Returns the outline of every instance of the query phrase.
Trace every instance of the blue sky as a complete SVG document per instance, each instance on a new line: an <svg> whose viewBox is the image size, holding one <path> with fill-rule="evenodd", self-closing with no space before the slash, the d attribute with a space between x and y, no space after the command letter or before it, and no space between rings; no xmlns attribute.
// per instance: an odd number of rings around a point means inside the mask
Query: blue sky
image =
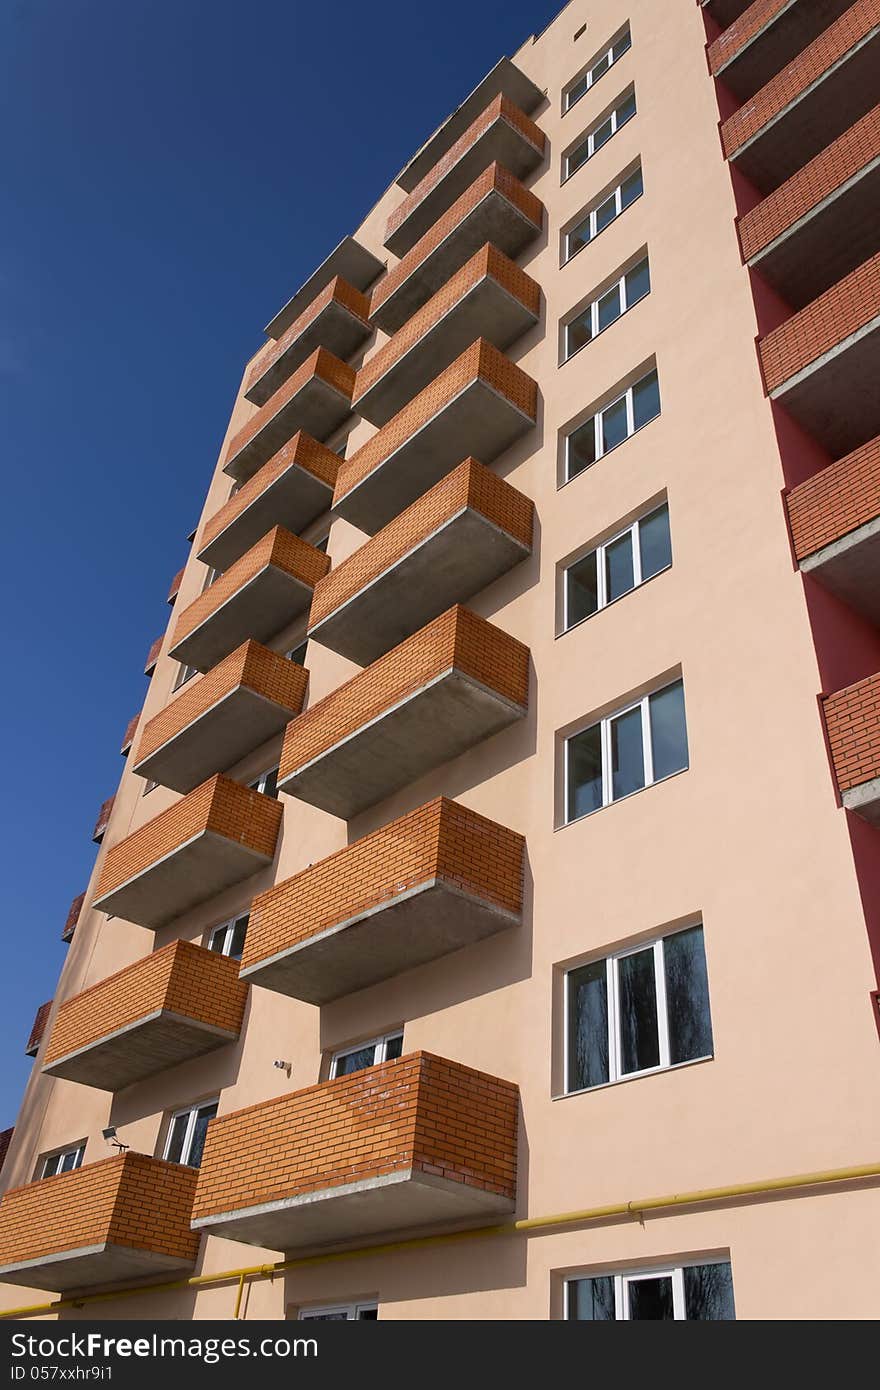
<svg viewBox="0 0 880 1390"><path fill-rule="evenodd" d="M7 890L0 995L0 1130L14 1121L31 1062L22 1053L36 1006L52 995L65 950L58 938L71 898L86 885L95 857L90 835L100 803L117 789L123 728L144 700L144 655L169 618L165 598L171 577L183 562L244 363L261 341L261 327L371 205L417 147L504 52L510 54L558 10L559 0L445 0L427 23L418 4L256 0L3 0L0 25L0 427L4 473L3 566L5 678L0 686L7 778L3 838Z"/></svg>

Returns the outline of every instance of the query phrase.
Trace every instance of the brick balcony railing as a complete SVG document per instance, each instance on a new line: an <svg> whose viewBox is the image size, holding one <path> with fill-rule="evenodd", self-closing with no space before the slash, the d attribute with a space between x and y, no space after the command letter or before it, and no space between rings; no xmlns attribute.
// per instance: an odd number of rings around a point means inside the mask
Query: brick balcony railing
<svg viewBox="0 0 880 1390"><path fill-rule="evenodd" d="M185 570L185 567L179 570L173 577L166 601L169 605L173 605L175 601L180 588Z"/></svg>
<svg viewBox="0 0 880 1390"><path fill-rule="evenodd" d="M52 1007L54 1001L51 1000L40 1005L36 1012L25 1049L26 1056L35 1057L41 1043Z"/></svg>
<svg viewBox="0 0 880 1390"><path fill-rule="evenodd" d="M85 901L86 893L82 892L74 898L70 906L61 935L62 942L68 943L72 940Z"/></svg>
<svg viewBox="0 0 880 1390"><path fill-rule="evenodd" d="M869 817L875 824L880 814L880 786L876 785L880 776L880 674L875 674L825 698L823 704L829 747L838 786L845 804L851 804L846 794L873 784L872 813ZM856 803L863 812L863 804Z"/></svg>
<svg viewBox="0 0 880 1390"><path fill-rule="evenodd" d="M285 994L320 1004L361 989L517 924L521 920L524 846L522 836L452 801L439 797L349 845L257 897L253 902L242 964L242 977Z"/></svg>
<svg viewBox="0 0 880 1390"><path fill-rule="evenodd" d="M490 1212L510 1212L515 1198L518 1095L515 1085L429 1053L416 1053L218 1118L210 1123L193 1211L193 1228L283 1250L340 1239L359 1239L378 1230L406 1228L444 1221L481 1220Z"/></svg>
<svg viewBox="0 0 880 1390"><path fill-rule="evenodd" d="M228 448L223 470L238 480L245 481L299 431L303 429L319 437L330 433L349 413L355 377L354 369L323 348L317 348L234 436Z"/></svg>
<svg viewBox="0 0 880 1390"><path fill-rule="evenodd" d="M156 638L152 643L149 649L147 658L145 663L144 674L150 676L153 671L160 653L164 634Z"/></svg>
<svg viewBox="0 0 880 1390"><path fill-rule="evenodd" d="M484 166L494 159L498 139L506 135L506 162L510 168L514 159L520 165L512 171L518 175L535 168L544 155L545 135L531 119L503 94L499 93L387 219L384 242L397 254L409 250L416 239L423 234L452 203L456 195L446 196L444 190L453 174L457 180L481 172L480 159ZM494 148L490 153L490 140Z"/></svg>
<svg viewBox="0 0 880 1390"><path fill-rule="evenodd" d="M143 1154L130 1152L7 1191L0 1205L0 1280L57 1292L192 1267L198 1254L199 1238L189 1227L197 1176L196 1169L161 1161Z"/></svg>
<svg viewBox="0 0 880 1390"><path fill-rule="evenodd" d="M123 756L127 755L132 745L142 713L142 709L134 716L127 723L120 748L120 751Z"/></svg>
<svg viewBox="0 0 880 1390"><path fill-rule="evenodd" d="M337 275L323 288L312 302L296 319L279 339L270 341L258 355L249 373L244 394L257 404L264 404L286 379L317 346L325 346L341 359L347 359L373 331L369 322L369 298Z"/></svg>
<svg viewBox="0 0 880 1390"><path fill-rule="evenodd" d="M878 253L759 341L759 351L767 392L772 395L805 368L864 327L880 314L880 253Z"/></svg>
<svg viewBox="0 0 880 1390"><path fill-rule="evenodd" d="M3 1165L12 1141L14 1133L14 1126L0 1132L0 1172L2 1172Z"/></svg>
<svg viewBox="0 0 880 1390"><path fill-rule="evenodd" d="M793 489L786 498L793 543L797 559L801 561L850 533L880 517L880 438L875 438L857 450L823 469Z"/></svg>
<svg viewBox="0 0 880 1390"><path fill-rule="evenodd" d="M57 1011L42 1069L53 1075L113 1091L235 1040L241 1029L248 987L239 979L237 962L184 940L177 940L63 1002Z"/></svg>
<svg viewBox="0 0 880 1390"><path fill-rule="evenodd" d="M100 843L109 823L115 801L115 795L103 801L91 837L94 842Z"/></svg>

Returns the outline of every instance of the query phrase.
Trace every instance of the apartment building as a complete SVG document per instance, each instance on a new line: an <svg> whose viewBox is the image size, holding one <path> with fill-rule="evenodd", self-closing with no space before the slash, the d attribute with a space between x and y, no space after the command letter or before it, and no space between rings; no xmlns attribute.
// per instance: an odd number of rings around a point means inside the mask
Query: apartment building
<svg viewBox="0 0 880 1390"><path fill-rule="evenodd" d="M35 1067L1 1167L0 1308L62 1318L869 1319L878 1313L880 852L880 148L880 0L572 0L546 29L492 69L276 316L246 368L163 635L149 648L147 698L125 734L123 776L96 824L97 862L64 927L67 963L29 1042Z"/></svg>

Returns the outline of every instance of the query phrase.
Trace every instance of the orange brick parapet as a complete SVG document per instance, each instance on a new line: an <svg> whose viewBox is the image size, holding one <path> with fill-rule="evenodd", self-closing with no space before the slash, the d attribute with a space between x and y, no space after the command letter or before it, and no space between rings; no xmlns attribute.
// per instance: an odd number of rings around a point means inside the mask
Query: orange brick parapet
<svg viewBox="0 0 880 1390"><path fill-rule="evenodd" d="M859 0L720 126L724 155L730 159L769 122L776 117L872 31L880 21L880 0Z"/></svg>
<svg viewBox="0 0 880 1390"><path fill-rule="evenodd" d="M163 636L158 636L151 644L145 664L144 673L147 675L151 675L155 667L161 648L163 640Z"/></svg>
<svg viewBox="0 0 880 1390"><path fill-rule="evenodd" d="M84 892L76 896L71 903L61 935L63 941L69 943L72 939L85 901L86 893Z"/></svg>
<svg viewBox="0 0 880 1390"><path fill-rule="evenodd" d="M495 625L460 606L454 606L289 723L280 756L279 783L380 715L433 681L456 669L524 708L528 701L529 649Z"/></svg>
<svg viewBox="0 0 880 1390"><path fill-rule="evenodd" d="M326 349L318 347L280 388L253 415L231 440L223 467L227 468L271 423L294 399L313 378L318 378L331 387L343 398L350 403L355 377L355 370Z"/></svg>
<svg viewBox="0 0 880 1390"><path fill-rule="evenodd" d="M484 338L478 339L434 380L347 460L342 461L333 500L335 505L369 474L474 382L480 379L532 420L537 417L537 383Z"/></svg>
<svg viewBox="0 0 880 1390"><path fill-rule="evenodd" d="M100 809L92 835L94 841L99 842L106 831L115 801L115 796L112 796L104 801Z"/></svg>
<svg viewBox="0 0 880 1390"><path fill-rule="evenodd" d="M310 628L314 627L401 559L446 522L468 507L477 511L530 549L532 541L534 507L532 501L474 459L467 459L322 579L315 588L310 615Z"/></svg>
<svg viewBox="0 0 880 1390"><path fill-rule="evenodd" d="M738 227L743 259L748 262L865 167L880 156L880 105L875 107L739 220Z"/></svg>
<svg viewBox="0 0 880 1390"><path fill-rule="evenodd" d="M759 351L767 393L772 394L798 373L869 323L880 314L880 253L879 252L759 341Z"/></svg>
<svg viewBox="0 0 880 1390"><path fill-rule="evenodd" d="M880 517L880 436L814 475L792 490L786 499L795 554L800 561L858 528Z"/></svg>
<svg viewBox="0 0 880 1390"><path fill-rule="evenodd" d="M194 1223L224 1213L398 1174L427 1173L512 1199L515 1195L518 1092L514 1084L424 1052L416 1053L226 1115L210 1123L193 1210Z"/></svg>
<svg viewBox="0 0 880 1390"><path fill-rule="evenodd" d="M540 287L527 273L497 248L487 243L396 333L382 349L373 355L357 374L352 407L357 408L358 400L379 380L475 286L489 276L537 317L540 306Z"/></svg>
<svg viewBox="0 0 880 1390"><path fill-rule="evenodd" d="M172 641L173 648L203 623L265 568L271 566L282 570L305 585L313 587L330 567L330 557L282 527L276 527L249 550L183 611L176 624Z"/></svg>
<svg viewBox="0 0 880 1390"><path fill-rule="evenodd" d="M289 709L292 717L302 710L308 679L307 670L250 639L220 662L207 673L187 683L179 694L146 725L138 745L135 767L240 686L245 686L268 699Z"/></svg>
<svg viewBox="0 0 880 1390"><path fill-rule="evenodd" d="M197 1177L197 1170L130 1152L8 1191L0 1204L0 1267L109 1243L195 1262L200 1238L189 1228Z"/></svg>
<svg viewBox="0 0 880 1390"><path fill-rule="evenodd" d="M97 901L206 831L244 845L267 858L273 857L283 810L279 802L218 774L212 777L159 815L110 849L103 863L95 897Z"/></svg>
<svg viewBox="0 0 880 1390"><path fill-rule="evenodd" d="M385 302L431 255L486 197L495 192L503 197L534 225L535 232L539 231L543 223L544 207L540 200L532 193L508 170L496 162L487 167L460 196L448 210L378 284L372 295L370 308L371 316L375 316ZM456 270L468 258L465 252L461 260L450 272Z"/></svg>
<svg viewBox="0 0 880 1390"><path fill-rule="evenodd" d="M14 1127L12 1127L0 1132L0 1171L2 1171L3 1165L14 1135Z"/></svg>
<svg viewBox="0 0 880 1390"><path fill-rule="evenodd" d="M167 598L167 603L172 606L175 601L181 585L184 573L183 567L177 572L172 581Z"/></svg>
<svg viewBox="0 0 880 1390"><path fill-rule="evenodd" d="M823 706L831 756L840 792L845 792L880 777L880 672L824 699Z"/></svg>
<svg viewBox="0 0 880 1390"><path fill-rule="evenodd" d="M142 711L139 711L136 715L131 718L127 724L120 749L121 754L125 757L130 749L140 720Z"/></svg>
<svg viewBox="0 0 880 1390"><path fill-rule="evenodd" d="M707 51L710 73L714 76L748 43L791 4L791 0L754 0L709 46Z"/></svg>
<svg viewBox="0 0 880 1390"><path fill-rule="evenodd" d="M206 523L200 543L203 550L245 512L259 496L291 467L298 467L312 475L331 489L335 486L340 460L336 453L303 431L299 431L231 497Z"/></svg>
<svg viewBox="0 0 880 1390"><path fill-rule="evenodd" d="M30 1056L35 1056L39 1048L52 1007L54 1000L39 1005L29 1035L25 1050L26 1054Z"/></svg>
<svg viewBox="0 0 880 1390"><path fill-rule="evenodd" d="M497 122L504 121L531 143L539 154L544 154L545 135L527 115L503 94L498 94L492 101L391 214L387 220L385 236L386 241L401 227L424 200L442 181L473 145Z"/></svg>
<svg viewBox="0 0 880 1390"><path fill-rule="evenodd" d="M258 896L253 902L241 969L247 969L328 929L376 910L421 886L438 881L518 916L522 907L524 840L520 835L442 796L395 820Z"/></svg>
<svg viewBox="0 0 880 1390"><path fill-rule="evenodd" d="M256 358L249 373L245 389L245 395L278 363L302 335L331 304L338 305L363 322L365 330L369 330L369 297L356 289L341 277L337 276L330 280L306 309L290 326L279 339L270 341Z"/></svg>
<svg viewBox="0 0 880 1390"><path fill-rule="evenodd" d="M100 1041L104 1037L162 1010L237 1034L241 1028L248 986L239 980L237 961L188 942L177 940L60 1004L44 1057L44 1066Z"/></svg>

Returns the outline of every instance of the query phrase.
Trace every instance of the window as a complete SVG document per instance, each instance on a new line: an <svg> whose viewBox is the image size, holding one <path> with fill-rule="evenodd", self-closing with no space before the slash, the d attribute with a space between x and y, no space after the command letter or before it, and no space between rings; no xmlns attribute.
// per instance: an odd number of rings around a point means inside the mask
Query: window
<svg viewBox="0 0 880 1390"><path fill-rule="evenodd" d="M209 937L209 949L213 952L225 955L235 960L241 960L246 933L249 920L249 913L215 927Z"/></svg>
<svg viewBox="0 0 880 1390"><path fill-rule="evenodd" d="M703 932L699 925L567 971L565 981L565 1091L570 1094L714 1055Z"/></svg>
<svg viewBox="0 0 880 1390"><path fill-rule="evenodd" d="M660 414L660 399L658 375L656 369L649 373L567 435L565 439L565 481L571 480L611 451Z"/></svg>
<svg viewBox="0 0 880 1390"><path fill-rule="evenodd" d="M564 237L564 262L570 261L576 253L593 240L625 210L642 195L644 190L641 166L624 179L577 223Z"/></svg>
<svg viewBox="0 0 880 1390"><path fill-rule="evenodd" d="M185 664L180 664L172 689L176 691L198 673L196 668Z"/></svg>
<svg viewBox="0 0 880 1390"><path fill-rule="evenodd" d="M568 738L565 744L565 821L569 823L688 767L688 754L683 683L678 680Z"/></svg>
<svg viewBox="0 0 880 1390"><path fill-rule="evenodd" d="M79 1169L82 1164L85 1146L85 1141L75 1147L60 1151L46 1156L42 1163L40 1178L45 1178Z"/></svg>
<svg viewBox="0 0 880 1390"><path fill-rule="evenodd" d="M230 499L238 493L244 485L242 481L234 480L230 488L229 495Z"/></svg>
<svg viewBox="0 0 880 1390"><path fill-rule="evenodd" d="M615 107L609 115L593 127L563 158L562 181L568 179L594 155L624 125L636 114L636 98L632 91Z"/></svg>
<svg viewBox="0 0 880 1390"><path fill-rule="evenodd" d="M648 257L644 257L583 310L563 325L563 361L567 360L596 337L649 293L651 288Z"/></svg>
<svg viewBox="0 0 880 1390"><path fill-rule="evenodd" d="M400 1030L371 1041L360 1044L354 1048L338 1052L332 1056L330 1071L330 1079L351 1074L380 1063L402 1056L403 1032Z"/></svg>
<svg viewBox="0 0 880 1390"><path fill-rule="evenodd" d="M286 653L287 659L299 665L304 666L308 642L304 641Z"/></svg>
<svg viewBox="0 0 880 1390"><path fill-rule="evenodd" d="M378 1306L374 1303L357 1304L339 1305L303 1310L299 1314L299 1320L378 1320Z"/></svg>
<svg viewBox="0 0 880 1390"><path fill-rule="evenodd" d="M668 504L664 503L567 567L563 579L563 631L567 631L598 611L672 565Z"/></svg>
<svg viewBox="0 0 880 1390"><path fill-rule="evenodd" d="M630 1273L569 1280L565 1284L566 1318L572 1320L735 1320L731 1266L726 1260L710 1263L660 1269L644 1269Z"/></svg>
<svg viewBox="0 0 880 1390"><path fill-rule="evenodd" d="M201 1163L208 1123L217 1114L218 1103L216 1100L189 1107L176 1113L171 1117L164 1157L168 1161L198 1168Z"/></svg>
<svg viewBox="0 0 880 1390"><path fill-rule="evenodd" d="M319 551L326 554L329 541L329 531L322 539L312 542L314 548Z"/></svg>
<svg viewBox="0 0 880 1390"><path fill-rule="evenodd" d="M145 782L142 794L144 796L155 790L159 783L152 779L146 779Z"/></svg>
<svg viewBox="0 0 880 1390"><path fill-rule="evenodd" d="M215 568L208 567L202 587L202 592L204 592L212 586L220 576L221 571Z"/></svg>
<svg viewBox="0 0 880 1390"><path fill-rule="evenodd" d="M279 767L275 766L262 774L248 785L252 789L257 791L276 800L278 795L277 783Z"/></svg>
<svg viewBox="0 0 880 1390"><path fill-rule="evenodd" d="M631 32L628 24L618 39L599 55L586 72L567 87L563 93L563 110L567 111L631 48Z"/></svg>

